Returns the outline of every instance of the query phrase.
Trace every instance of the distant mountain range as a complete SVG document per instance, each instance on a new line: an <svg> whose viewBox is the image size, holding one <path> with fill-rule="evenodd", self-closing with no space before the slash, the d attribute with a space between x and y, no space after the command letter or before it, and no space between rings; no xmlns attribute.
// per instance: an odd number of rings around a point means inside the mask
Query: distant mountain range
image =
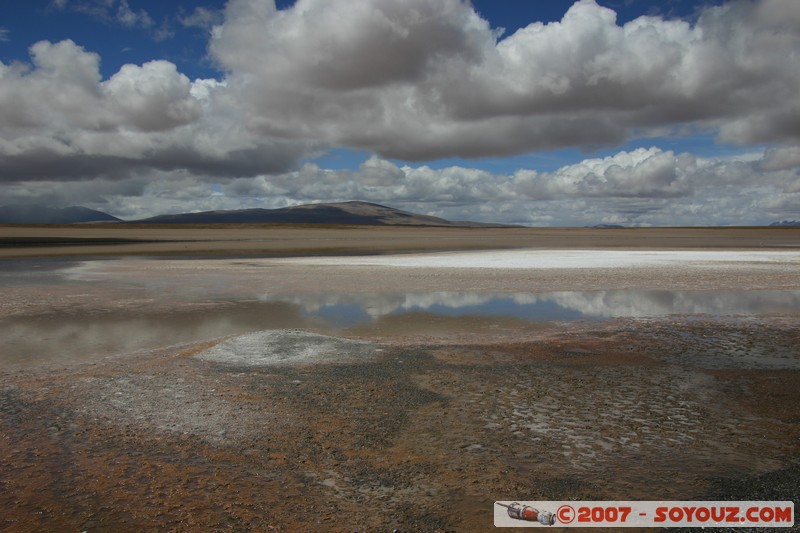
<svg viewBox="0 0 800 533"><path fill-rule="evenodd" d="M281 224L383 225L425 226L482 227L501 227L505 225L470 222L455 222L432 216L418 214L368 202L350 201L351 202L310 204L274 209L249 209L164 215L127 222L141 224L260 224L264 223ZM108 214L81 207L74 207L59 209L29 206L0 206L0 223L29 224L67 224L93 222L124 222Z"/></svg>
<svg viewBox="0 0 800 533"><path fill-rule="evenodd" d="M103 222L121 222L118 218L103 212L78 206L59 208L53 208L31 205L2 205L0 209L0 223L5 224L69 224Z"/></svg>
<svg viewBox="0 0 800 533"><path fill-rule="evenodd" d="M358 201L308 204L275 209L258 208L237 210L228 210L162 215L139 220L125 221L101 211L75 206L63 208L53 208L30 205L0 205L0 224L70 224L103 223L168 224L296 224L351 225L417 226L462 227L514 227L510 225L448 220L442 218L405 211L373 203ZM800 220L785 220L771 223L770 227L785 226L800 226ZM616 224L600 224L590 227L606 229L624 227Z"/></svg>

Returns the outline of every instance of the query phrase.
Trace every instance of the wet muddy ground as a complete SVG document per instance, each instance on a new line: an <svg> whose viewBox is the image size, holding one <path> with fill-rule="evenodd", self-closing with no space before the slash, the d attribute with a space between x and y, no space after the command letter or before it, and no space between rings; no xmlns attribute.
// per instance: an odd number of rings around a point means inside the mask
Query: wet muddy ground
<svg viewBox="0 0 800 533"><path fill-rule="evenodd" d="M236 530L249 531L484 531L492 527L492 502L499 499L549 500L568 499L699 499L717 482L778 471L797 462L800 443L800 338L791 320L705 321L672 319L657 321L622 320L596 324L580 324L540 334L536 341L414 345L332 339L293 330L270 333L273 343L251 353L213 342L76 365L56 372L10 372L2 377L0 442L1 526L10 531ZM744 344L769 353L767 368L739 354ZM359 356L342 363L320 356L353 348ZM287 361L286 354L306 357Z"/></svg>
<svg viewBox="0 0 800 533"><path fill-rule="evenodd" d="M492 528L494 500L628 500L759 499L800 500L800 336L796 311L722 316L699 314L545 322L490 315L449 316L423 309L335 327L302 313L298 303L259 300L255 295L306 286L310 294L335 279L338 288L370 289L400 280L411 290L530 289L518 279L499 271L407 273L374 271L368 276L353 270L291 269L278 263L210 265L201 261L142 263L123 261L110 265L84 264L60 282L46 274L5 284L0 319L10 330L51 331L52 343L26 344L29 351L65 351L13 362L9 337L4 341L0 391L0 531L485 531ZM786 268L771 276L762 268L737 272L735 279L762 280L746 288L798 289L797 274ZM691 273L656 274L596 273L609 286L691 280ZM553 288L583 287L584 274L526 273ZM735 283L712 270L703 271L703 280L719 279L718 286ZM388 303L374 299L373 310Z"/></svg>

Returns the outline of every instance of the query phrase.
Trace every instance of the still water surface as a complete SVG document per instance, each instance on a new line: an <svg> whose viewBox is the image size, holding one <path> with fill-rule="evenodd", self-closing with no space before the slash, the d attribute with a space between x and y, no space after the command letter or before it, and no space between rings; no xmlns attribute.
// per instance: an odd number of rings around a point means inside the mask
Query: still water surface
<svg viewBox="0 0 800 533"><path fill-rule="evenodd" d="M800 291L679 291L657 290L614 290L610 291L570 291L535 293L437 292L430 293L283 295L260 295L260 301L292 303L307 316L320 318L333 325L345 327L368 322L385 316L419 312L449 316L484 316L517 318L540 322L579 320L597 320L620 317L651 318L673 315L709 315L714 316L757 315L799 311L800 307Z"/></svg>
<svg viewBox="0 0 800 533"><path fill-rule="evenodd" d="M306 328L332 332L376 323L395 317L449 318L512 319L538 324L582 320L602 320L619 317L654 318L674 315L715 317L800 312L800 291L693 291L637 290L492 293L482 292L455 292L279 294L223 295L225 291L188 296L178 287L160 287L160 298L193 299L199 296L207 304L200 308L161 309L157 311L104 309L89 313L64 311L0 317L0 368L98 359L107 356L200 341L265 329ZM21 263L6 262L0 266L0 289L69 284L78 294L85 282L61 275L71 264L54 262L40 263L34 268Z"/></svg>

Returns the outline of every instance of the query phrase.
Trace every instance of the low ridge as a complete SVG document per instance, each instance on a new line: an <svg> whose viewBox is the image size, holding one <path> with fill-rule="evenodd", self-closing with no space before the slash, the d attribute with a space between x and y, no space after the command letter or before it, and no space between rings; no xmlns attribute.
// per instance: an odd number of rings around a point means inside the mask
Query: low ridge
<svg viewBox="0 0 800 533"><path fill-rule="evenodd" d="M62 208L52 208L35 205L22 205L15 204L0 206L0 223L5 224L67 224L101 222L120 222L118 218L103 212L79 206L74 206Z"/></svg>
<svg viewBox="0 0 800 533"><path fill-rule="evenodd" d="M136 221L136 223L157 224L203 224L254 223L303 224L381 225L438 226L483 226L487 224L467 222L453 222L437 217L413 213L373 203L360 201L348 201L348 202L308 204L274 209L259 208L227 211L212 211L158 216Z"/></svg>

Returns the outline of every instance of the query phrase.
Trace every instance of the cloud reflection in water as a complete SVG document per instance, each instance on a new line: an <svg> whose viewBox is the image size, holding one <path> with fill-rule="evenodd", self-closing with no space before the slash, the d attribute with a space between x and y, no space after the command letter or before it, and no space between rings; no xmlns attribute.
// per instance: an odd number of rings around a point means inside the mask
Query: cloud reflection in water
<svg viewBox="0 0 800 533"><path fill-rule="evenodd" d="M263 295L258 299L267 302L286 302L296 305L307 314L323 318L336 325L344 326L371 321L388 315L421 312L452 316L473 315L505 316L539 321L612 318L618 317L646 318L673 315L709 315L716 316L753 315L800 310L800 291L678 291L656 290L615 290L611 291L573 291L538 293L429 292L425 293L349 294L329 293L325 294Z"/></svg>

